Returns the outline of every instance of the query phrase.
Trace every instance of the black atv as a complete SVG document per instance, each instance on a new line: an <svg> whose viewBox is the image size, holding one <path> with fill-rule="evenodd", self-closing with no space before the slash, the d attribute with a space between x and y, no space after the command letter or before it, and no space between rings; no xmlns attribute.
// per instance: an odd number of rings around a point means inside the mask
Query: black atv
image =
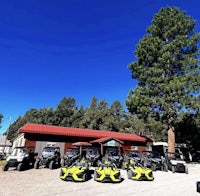
<svg viewBox="0 0 200 196"><path fill-rule="evenodd" d="M154 171L159 170L168 172L168 168L165 157L161 156L157 151L142 151L142 162L143 166L151 169Z"/></svg>
<svg viewBox="0 0 200 196"><path fill-rule="evenodd" d="M26 169L33 168L36 160L37 153L34 152L34 147L22 146L20 147L15 147L12 152L11 155L8 156L6 163L3 167L3 171L7 171L10 167L17 167L15 168L19 171L22 171Z"/></svg>
<svg viewBox="0 0 200 196"><path fill-rule="evenodd" d="M81 158L81 155L79 151L79 148L68 148L64 156L61 160L61 164L62 168L64 166L69 166L73 164L77 159Z"/></svg>
<svg viewBox="0 0 200 196"><path fill-rule="evenodd" d="M122 167L123 159L120 149L115 147L108 147L106 150L106 152L103 158L103 160L108 160L115 164L118 168L121 168Z"/></svg>
<svg viewBox="0 0 200 196"><path fill-rule="evenodd" d="M92 165L90 166L97 166L99 161L100 161L101 156L98 148L93 147L89 147L87 148L86 149L86 153L85 157L87 161Z"/></svg>
<svg viewBox="0 0 200 196"><path fill-rule="evenodd" d="M58 147L51 146L49 147L45 147L42 152L42 153L35 162L34 167L36 169L37 169L41 166L46 167L50 169L52 169L60 167L60 160L61 162L60 153L60 148Z"/></svg>
<svg viewBox="0 0 200 196"><path fill-rule="evenodd" d="M137 164L141 163L141 159L140 152L137 150L125 150L123 162L122 167L122 169L127 169L127 166L131 159L132 160L133 160L134 163Z"/></svg>

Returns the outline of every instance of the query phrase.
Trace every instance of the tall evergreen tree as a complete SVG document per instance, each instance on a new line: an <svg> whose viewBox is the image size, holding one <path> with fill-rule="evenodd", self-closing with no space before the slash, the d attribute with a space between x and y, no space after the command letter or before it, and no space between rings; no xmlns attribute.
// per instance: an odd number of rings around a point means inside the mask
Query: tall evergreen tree
<svg viewBox="0 0 200 196"><path fill-rule="evenodd" d="M56 125L70 127L72 123L71 121L71 117L77 109L76 101L73 97L69 97L69 98L64 97L60 102L57 107L55 111L55 120L54 125Z"/></svg>
<svg viewBox="0 0 200 196"><path fill-rule="evenodd" d="M137 80L138 84L135 89L130 91L126 104L129 111L148 122L148 119L154 118L155 120L164 122L168 128L168 143L170 152L174 152L175 139L174 128L174 124L176 121L177 114L182 110L195 113L195 110L200 107L199 103L197 99L199 95L200 85L200 69L198 65L198 42L200 38L200 34L194 32L195 25L195 21L183 11L175 7L168 7L164 8L161 8L158 13L153 16L152 25L147 28L147 33L138 43L135 53L137 60L129 65L132 74L132 78Z"/></svg>

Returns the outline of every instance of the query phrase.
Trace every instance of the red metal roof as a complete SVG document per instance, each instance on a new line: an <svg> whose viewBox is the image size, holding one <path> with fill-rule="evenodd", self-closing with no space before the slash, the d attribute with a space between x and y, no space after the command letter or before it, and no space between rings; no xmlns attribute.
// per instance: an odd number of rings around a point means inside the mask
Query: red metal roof
<svg viewBox="0 0 200 196"><path fill-rule="evenodd" d="M111 140L114 140L121 144L125 143L124 142L115 138L109 137L105 137L107 138L102 138L91 141L89 142L92 143L105 143Z"/></svg>
<svg viewBox="0 0 200 196"><path fill-rule="evenodd" d="M71 145L76 146L91 146L93 145L87 142L76 142Z"/></svg>
<svg viewBox="0 0 200 196"><path fill-rule="evenodd" d="M78 128L64 127L48 125L37 124L27 123L18 130L19 133L24 133L43 134L54 135L71 136L84 137L95 138L99 139L100 138L110 137L115 138L121 140L143 142L147 142L147 139L143 137L141 137L135 134L122 133L109 131L96 130L84 129Z"/></svg>

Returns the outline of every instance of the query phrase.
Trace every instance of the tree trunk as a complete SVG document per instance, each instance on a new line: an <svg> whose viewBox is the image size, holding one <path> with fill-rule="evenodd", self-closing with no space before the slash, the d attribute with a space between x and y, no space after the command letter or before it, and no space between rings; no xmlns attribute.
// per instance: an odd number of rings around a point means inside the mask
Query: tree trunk
<svg viewBox="0 0 200 196"><path fill-rule="evenodd" d="M174 127L172 126L170 126L168 132L168 152L173 153L175 152L175 138Z"/></svg>

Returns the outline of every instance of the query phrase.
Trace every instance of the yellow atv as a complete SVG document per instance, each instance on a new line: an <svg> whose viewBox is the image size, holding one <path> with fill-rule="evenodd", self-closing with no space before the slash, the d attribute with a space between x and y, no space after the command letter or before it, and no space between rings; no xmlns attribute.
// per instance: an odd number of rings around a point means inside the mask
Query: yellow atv
<svg viewBox="0 0 200 196"><path fill-rule="evenodd" d="M148 168L144 168L143 166L139 164L135 164L133 160L131 159L127 167L127 173L128 179L138 180L139 181L144 180L149 181L153 181L154 179L152 170Z"/></svg>
<svg viewBox="0 0 200 196"><path fill-rule="evenodd" d="M88 180L89 178L89 164L83 159L79 161L78 160L71 165L69 166L65 166L61 168L60 179L67 181L83 182Z"/></svg>
<svg viewBox="0 0 200 196"><path fill-rule="evenodd" d="M95 169L94 174L94 180L100 182L110 182L114 183L117 182L121 182L121 174L119 169L117 169L117 166L113 163L107 160L104 160L104 162L100 163L99 166Z"/></svg>

